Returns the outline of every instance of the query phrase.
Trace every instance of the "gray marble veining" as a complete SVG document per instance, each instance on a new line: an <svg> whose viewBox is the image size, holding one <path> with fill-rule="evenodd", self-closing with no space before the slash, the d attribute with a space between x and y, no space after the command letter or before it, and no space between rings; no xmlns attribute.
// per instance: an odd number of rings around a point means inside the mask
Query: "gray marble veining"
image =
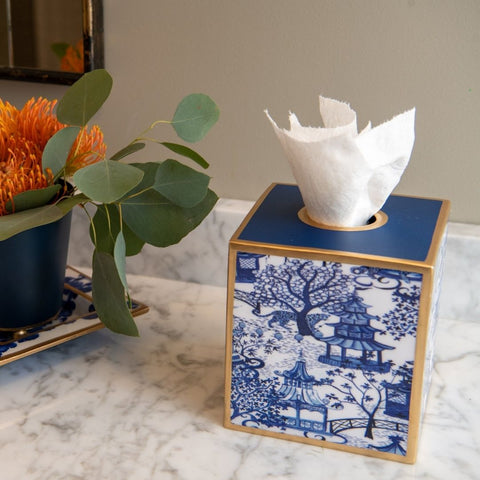
<svg viewBox="0 0 480 480"><path fill-rule="evenodd" d="M258 480L343 479L430 480L475 480L480 470L480 415L478 408L480 385L476 374L480 367L480 323L476 321L440 319L437 333L436 364L421 435L417 464L408 465L229 430L222 427L223 411L225 311L226 289L222 287L132 275L129 279L133 297L150 305L150 312L137 319L141 336L137 338L124 337L102 330L3 366L0 370L0 448L2 452L2 474L4 478L28 480L112 479L119 480Z"/></svg>
<svg viewBox="0 0 480 480"><path fill-rule="evenodd" d="M449 226L445 267L442 289L442 294L440 298L440 315L448 318L480 321L480 269L480 226L474 225L451 223Z"/></svg>

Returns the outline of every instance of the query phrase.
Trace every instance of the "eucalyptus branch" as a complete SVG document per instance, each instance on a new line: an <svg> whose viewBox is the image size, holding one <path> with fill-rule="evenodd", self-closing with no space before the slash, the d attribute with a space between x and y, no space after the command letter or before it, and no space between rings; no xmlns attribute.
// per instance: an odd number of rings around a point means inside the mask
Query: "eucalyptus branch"
<svg viewBox="0 0 480 480"><path fill-rule="evenodd" d="M126 196L123 200L129 200L136 197L141 195L148 191L153 189L153 187L151 185L150 187L146 187L146 188L139 191L131 195Z"/></svg>
<svg viewBox="0 0 480 480"><path fill-rule="evenodd" d="M145 130L140 134L140 136L133 140L131 143L135 143L135 142L143 140L143 138L142 138L145 134L149 132L158 125L161 124L170 124L174 123L172 121L162 120L159 120L155 121Z"/></svg>
<svg viewBox="0 0 480 480"><path fill-rule="evenodd" d="M0 239L4 240L24 231L35 228L45 220L52 222L61 218L79 204L89 218L91 236L95 249L92 261L92 294L98 316L107 327L116 332L135 336L139 333L125 299L125 291L131 305L126 278L126 253L130 256L140 252L144 244L163 247L177 243L199 224L212 209L218 197L208 187L209 177L175 160L148 162L157 165L157 169L139 164L131 164L117 161L143 149L147 141L157 143L205 168L209 165L197 152L183 145L158 140L152 131L158 124L170 125L181 140L192 143L201 140L219 118L219 111L214 101L204 94L191 94L183 98L178 105L172 120L156 120L124 148L107 159L101 131L89 130L88 124L110 95L114 80L106 70L98 69L86 73L69 88L57 105L54 117L52 103L48 103L48 116L52 122L58 121L61 129L44 129L41 146L36 138L31 139L39 148L41 155L35 154L35 168L39 168L42 175L25 190L21 184L28 172L19 171L14 184L0 200ZM43 122L43 116L38 117L36 109L31 106L28 122ZM22 211L14 212L7 204L16 205L22 203ZM155 175L161 166L164 177L160 183ZM87 210L87 203L94 205L97 211ZM165 205L176 205L180 208L164 209ZM152 201L153 190L158 193ZM25 131L36 130L29 127Z"/></svg>

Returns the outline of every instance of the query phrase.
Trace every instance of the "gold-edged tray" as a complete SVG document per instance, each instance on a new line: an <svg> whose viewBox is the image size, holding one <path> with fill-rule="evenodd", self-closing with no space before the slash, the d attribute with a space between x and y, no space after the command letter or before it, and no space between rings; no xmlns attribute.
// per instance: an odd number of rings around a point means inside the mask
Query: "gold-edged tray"
<svg viewBox="0 0 480 480"><path fill-rule="evenodd" d="M62 308L59 314L52 320L45 324L12 333L0 332L0 366L17 360L95 331L105 327L99 319L94 310L91 293L91 278L75 268L68 266L66 270ZM149 311L148 306L132 299L132 305L131 312L133 316L139 316Z"/></svg>

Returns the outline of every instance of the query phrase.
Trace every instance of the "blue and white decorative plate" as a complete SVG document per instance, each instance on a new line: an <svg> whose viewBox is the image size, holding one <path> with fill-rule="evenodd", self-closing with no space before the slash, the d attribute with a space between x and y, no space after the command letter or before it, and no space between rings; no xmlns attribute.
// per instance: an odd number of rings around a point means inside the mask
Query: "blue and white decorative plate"
<svg viewBox="0 0 480 480"><path fill-rule="evenodd" d="M0 331L0 366L49 348L100 329L104 327L103 323L99 320L94 308L91 295L91 278L79 271L71 267L67 267L62 309L57 317L46 324L17 332L13 334ZM132 299L132 315L137 316L148 312L149 307Z"/></svg>

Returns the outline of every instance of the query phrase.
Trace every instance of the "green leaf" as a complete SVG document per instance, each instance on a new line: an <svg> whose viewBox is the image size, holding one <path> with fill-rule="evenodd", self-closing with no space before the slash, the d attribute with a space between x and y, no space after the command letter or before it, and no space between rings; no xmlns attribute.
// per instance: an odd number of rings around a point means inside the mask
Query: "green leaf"
<svg viewBox="0 0 480 480"><path fill-rule="evenodd" d="M58 42L51 44L51 49L54 54L61 60L65 55L67 50L70 45L68 43L64 42Z"/></svg>
<svg viewBox="0 0 480 480"><path fill-rule="evenodd" d="M71 210L77 205L83 203L87 203L90 199L83 194L78 194L73 196L60 199L60 201L56 203L56 206L64 212L64 214L68 213Z"/></svg>
<svg viewBox="0 0 480 480"><path fill-rule="evenodd" d="M149 190L129 200L122 204L123 217L125 222L139 238L150 244L159 247L165 247L177 243L192 230L197 227L212 209L217 200L215 193L210 190L202 201L193 208L182 208L174 205L159 193L153 190Z"/></svg>
<svg viewBox="0 0 480 480"><path fill-rule="evenodd" d="M117 236L114 247L114 257L115 263L119 277L126 291L128 291L128 286L126 276L126 243L121 230Z"/></svg>
<svg viewBox="0 0 480 480"><path fill-rule="evenodd" d="M80 132L81 128L77 126L73 126L71 127L66 127L59 131L48 140L42 155L42 164L44 173L49 167L55 177L64 167L69 154L75 140Z"/></svg>
<svg viewBox="0 0 480 480"><path fill-rule="evenodd" d="M58 104L56 113L59 121L66 124L84 126L102 106L110 94L113 82L112 78L105 69L99 69L86 73L69 88Z"/></svg>
<svg viewBox="0 0 480 480"><path fill-rule="evenodd" d="M205 94L191 94L182 99L178 105L172 121L172 125L179 137L188 142L195 142L201 140L217 121L219 117L219 109L213 100Z"/></svg>
<svg viewBox="0 0 480 480"><path fill-rule="evenodd" d="M4 240L26 230L42 225L48 224L57 221L65 215L65 212L60 208L55 205L47 205L36 208L34 208L8 215L0 216L0 241Z"/></svg>
<svg viewBox="0 0 480 480"><path fill-rule="evenodd" d="M111 158L111 160L117 161L142 149L145 147L145 143L139 142L131 144L130 144L114 154Z"/></svg>
<svg viewBox="0 0 480 480"><path fill-rule="evenodd" d="M48 204L53 199L60 189L60 185L56 184L40 189L26 191L18 194L13 197L13 209L12 206L12 202L9 200L6 205L6 209L10 212L14 209L16 213L29 209L36 208Z"/></svg>
<svg viewBox="0 0 480 480"><path fill-rule="evenodd" d="M129 193L128 191L127 197L137 193L153 187L154 183L155 183L156 173L160 165L160 162L147 162L143 163L134 163L128 164L135 167L143 172L143 177L140 183L133 188Z"/></svg>
<svg viewBox="0 0 480 480"><path fill-rule="evenodd" d="M121 198L140 182L143 176L143 172L139 169L133 166L111 160L105 160L78 170L73 176L73 181L80 190L92 200L103 203L111 203Z"/></svg>
<svg viewBox="0 0 480 480"><path fill-rule="evenodd" d="M120 216L118 206L114 204L108 205L99 205L95 214L92 220L95 231L95 238L93 234L93 228L90 228L90 234L92 241L95 245L97 250L114 255L115 239L120 231ZM138 254L142 249L145 242L137 237L125 223L121 224L126 247L126 256L132 256Z"/></svg>
<svg viewBox="0 0 480 480"><path fill-rule="evenodd" d="M203 157L193 150L185 146L179 144L167 142L161 142L162 145L174 152L185 157L189 158L194 161L199 165L204 168L208 168L210 166Z"/></svg>
<svg viewBox="0 0 480 480"><path fill-rule="evenodd" d="M92 292L94 307L97 314L106 327L117 333L133 336L139 336L138 330L127 304L124 287L120 279L113 256L103 252L95 251L93 256L92 281Z"/></svg>
<svg viewBox="0 0 480 480"><path fill-rule="evenodd" d="M92 242L95 246L96 250L113 255L114 249L115 237L120 230L119 227L118 213L116 210L115 205L102 205L97 206L96 212L92 219L92 224L90 227L90 235Z"/></svg>
<svg viewBox="0 0 480 480"><path fill-rule="evenodd" d="M181 207L189 208L195 206L206 196L210 177L178 162L174 160L169 159L160 164L156 174L155 183L152 187L167 198L173 203Z"/></svg>

